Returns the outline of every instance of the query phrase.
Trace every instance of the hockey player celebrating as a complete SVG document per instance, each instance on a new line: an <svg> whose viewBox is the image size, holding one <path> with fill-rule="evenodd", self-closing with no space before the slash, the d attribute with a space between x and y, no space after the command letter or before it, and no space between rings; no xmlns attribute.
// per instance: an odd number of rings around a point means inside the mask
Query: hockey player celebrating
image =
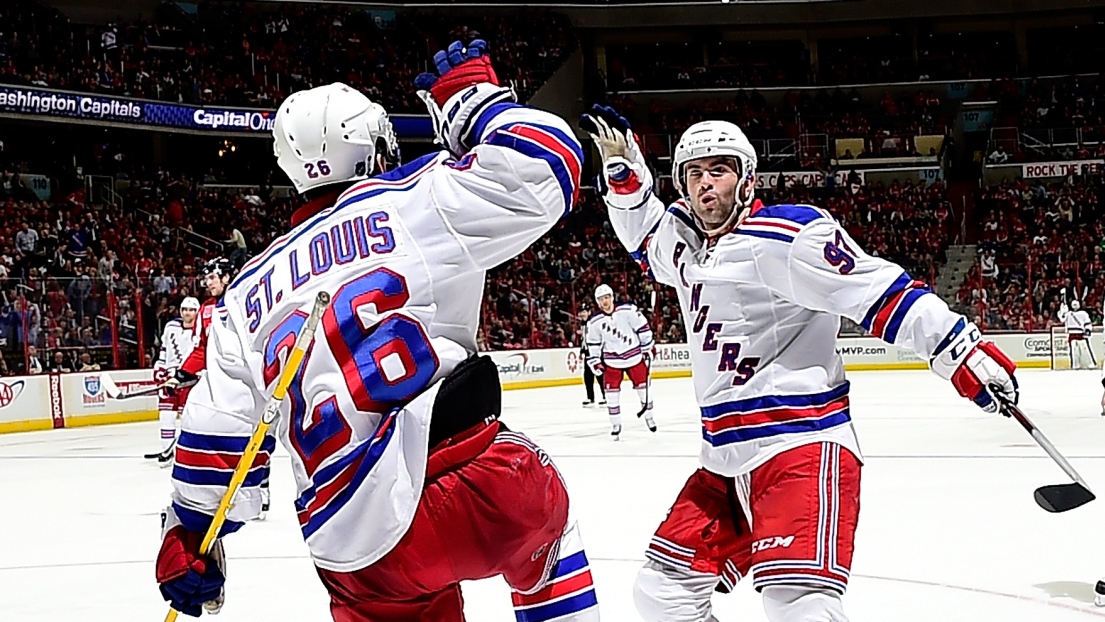
<svg viewBox="0 0 1105 622"><path fill-rule="evenodd" d="M1066 303L1061 306L1059 312L1060 320L1064 322L1067 333L1070 361L1072 369L1094 369L1098 366L1092 350L1090 339L1092 332L1092 322L1087 312L1082 309L1079 300L1071 300L1068 310Z"/></svg>
<svg viewBox="0 0 1105 622"><path fill-rule="evenodd" d="M582 152L567 123L552 114L514 104L512 90L500 86L480 40L465 48L458 42L434 56L438 75L417 79L445 150L397 167L397 140L385 110L345 84L333 84L293 94L279 106L273 131L278 164L309 202L293 214L293 229L244 266L225 296L226 320L213 322L207 370L186 406L178 448L172 505L168 508L156 573L164 596L191 616L220 605L223 585L221 537L212 557L199 557L197 547L306 316L303 310L321 289L333 293L312 345L282 404L277 433L290 454L299 494L296 504L300 526L321 579L331 595L331 613L336 621L464 620L459 581L502 575L511 587L519 620L597 621L597 603L581 541L568 515L568 496L560 475L543 450L499 422L501 398L497 369L488 357L474 356L485 271L519 254L571 209L579 187ZM230 510L224 534L235 531L259 511L258 478L251 472ZM266 443L253 468L264 465L274 446Z"/></svg>
<svg viewBox="0 0 1105 622"><path fill-rule="evenodd" d="M729 122L699 122L684 132L673 154L673 182L684 198L667 207L651 193L653 178L626 121L610 109L597 107L581 121L600 149L609 215L618 237L656 280L676 288L688 336L695 390L702 417L701 468L689 478L650 544L633 590L638 613L651 622L699 622L711 620L711 593L730 590L739 579L751 573L770 622L846 621L840 598L847 586L858 514L861 457L849 413L849 388L835 344L841 316L850 317L882 340L913 349L964 396L991 413L999 410L998 400L1018 400L1013 363L972 325L895 264L866 254L827 212L807 205L764 206L754 199L757 155L740 129Z"/></svg>
<svg viewBox="0 0 1105 622"><path fill-rule="evenodd" d="M620 389L624 376L628 375L641 402L641 412L650 431L655 432L657 428L652 414L653 404L649 396L650 370L650 361L654 348L653 333L644 316L632 303L615 304L612 287L602 283L595 289L595 298L600 310L587 321L586 341L587 349L587 363L597 377L601 379L606 392L607 406L612 428L611 434L615 441L619 439L621 430Z"/></svg>
<svg viewBox="0 0 1105 622"><path fill-rule="evenodd" d="M196 347L199 336L196 323L200 305L195 297L186 297L180 304L180 317L167 322L161 337L161 347L158 359L154 368L154 380L159 383L164 383L171 378ZM184 386L176 388L165 387L159 394L159 413L161 449L158 453L147 454L145 458L156 458L162 468L171 465L177 430L177 419L182 411L191 387Z"/></svg>

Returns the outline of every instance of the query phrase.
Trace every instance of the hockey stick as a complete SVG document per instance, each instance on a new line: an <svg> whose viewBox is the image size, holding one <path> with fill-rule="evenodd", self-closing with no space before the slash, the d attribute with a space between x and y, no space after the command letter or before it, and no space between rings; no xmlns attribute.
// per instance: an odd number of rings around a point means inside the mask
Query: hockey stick
<svg viewBox="0 0 1105 622"><path fill-rule="evenodd" d="M167 458L172 455L173 451L174 451L177 440L175 437L170 445L170 446L163 451L145 454L143 456L144 459L156 459L164 457Z"/></svg>
<svg viewBox="0 0 1105 622"><path fill-rule="evenodd" d="M651 373L651 357L646 358L646 376L645 397L644 402L637 414L637 418L641 418L648 409L650 397Z"/></svg>
<svg viewBox="0 0 1105 622"><path fill-rule="evenodd" d="M1016 405L1002 398L998 387L992 387L992 391L999 399L1004 414L1017 420L1020 424L1074 482L1069 484L1049 485L1035 489L1034 498L1038 505L1049 512L1056 513L1069 511L1092 501L1096 498L1083 479L1043 434Z"/></svg>
<svg viewBox="0 0 1105 622"><path fill-rule="evenodd" d="M109 398L122 400L131 398L155 395L162 390L168 388L164 383L152 387L148 387L128 392L122 391L110 378L107 374L101 374L101 380L105 393ZM177 385L172 389L180 389L192 387L198 383L199 378Z"/></svg>
<svg viewBox="0 0 1105 622"><path fill-rule="evenodd" d="M281 403L286 395L293 378L298 372L313 339L313 335L323 313L329 304L331 296L326 292L320 292L315 299L312 310L298 336L275 386L272 396L265 405L260 421L256 424L251 437L234 471L229 484L221 499L206 533L199 548L199 555L208 555L227 516L232 500L243 483L257 455L269 429L278 416ZM164 622L174 622L180 613L171 607Z"/></svg>

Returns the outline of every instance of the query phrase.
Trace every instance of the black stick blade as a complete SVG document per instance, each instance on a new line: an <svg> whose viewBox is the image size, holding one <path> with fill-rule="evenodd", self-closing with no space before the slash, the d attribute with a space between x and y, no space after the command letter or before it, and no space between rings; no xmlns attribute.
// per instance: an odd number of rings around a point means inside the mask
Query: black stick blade
<svg viewBox="0 0 1105 622"><path fill-rule="evenodd" d="M1095 495L1087 488L1078 483L1042 486L1034 492L1034 497L1039 506L1049 512L1056 513L1066 512L1081 506L1095 499Z"/></svg>

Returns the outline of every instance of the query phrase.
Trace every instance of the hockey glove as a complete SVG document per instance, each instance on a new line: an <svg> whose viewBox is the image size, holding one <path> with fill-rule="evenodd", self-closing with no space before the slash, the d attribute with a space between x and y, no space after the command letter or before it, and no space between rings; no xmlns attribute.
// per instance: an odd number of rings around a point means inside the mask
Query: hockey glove
<svg viewBox="0 0 1105 622"><path fill-rule="evenodd" d="M210 613L216 613L222 607L225 578L222 569L225 565L222 542L218 539L209 556L199 556L198 551L204 535L187 530L182 526L178 525L169 529L165 534L156 564L156 576L163 597L177 610L186 615L199 617L203 608Z"/></svg>
<svg viewBox="0 0 1105 622"><path fill-rule="evenodd" d="M603 377L605 369L605 365L599 361L593 361L590 365L593 374L597 377Z"/></svg>
<svg viewBox="0 0 1105 622"><path fill-rule="evenodd" d="M199 377L182 369L177 369L174 373L173 377L168 380L164 383L164 387L168 390L195 385Z"/></svg>
<svg viewBox="0 0 1105 622"><path fill-rule="evenodd" d="M590 134L600 152L603 164L603 170L599 182L606 203L612 207L622 209L633 209L643 205L651 193L653 182L652 175L627 120L610 107L594 105L589 113L581 116L580 127Z"/></svg>
<svg viewBox="0 0 1105 622"><path fill-rule="evenodd" d="M482 137L470 135L475 121L490 105L516 101L513 89L501 87L497 76L492 68L485 40L473 40L466 48L459 40L450 44L447 50L437 52L433 57L437 73L422 73L416 77L414 82L418 96L426 105L435 129L437 143L459 157L465 154Z"/></svg>
<svg viewBox="0 0 1105 622"><path fill-rule="evenodd" d="M952 382L960 395L973 401L987 413L999 412L1000 405L995 398L1014 404L1019 401L1019 386L1013 374L1016 368L1012 360L993 343L981 340L981 333L977 326L962 318L937 348L930 362L930 366L937 375Z"/></svg>

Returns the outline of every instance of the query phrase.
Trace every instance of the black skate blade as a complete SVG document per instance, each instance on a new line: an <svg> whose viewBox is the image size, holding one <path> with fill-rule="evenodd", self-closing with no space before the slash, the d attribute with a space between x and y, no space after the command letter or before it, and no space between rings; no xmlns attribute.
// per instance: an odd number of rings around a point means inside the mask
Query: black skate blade
<svg viewBox="0 0 1105 622"><path fill-rule="evenodd" d="M1079 507L1096 499L1095 495L1087 488L1078 483L1051 485L1040 487L1034 492L1034 497L1039 506L1049 512L1056 513L1065 512Z"/></svg>

